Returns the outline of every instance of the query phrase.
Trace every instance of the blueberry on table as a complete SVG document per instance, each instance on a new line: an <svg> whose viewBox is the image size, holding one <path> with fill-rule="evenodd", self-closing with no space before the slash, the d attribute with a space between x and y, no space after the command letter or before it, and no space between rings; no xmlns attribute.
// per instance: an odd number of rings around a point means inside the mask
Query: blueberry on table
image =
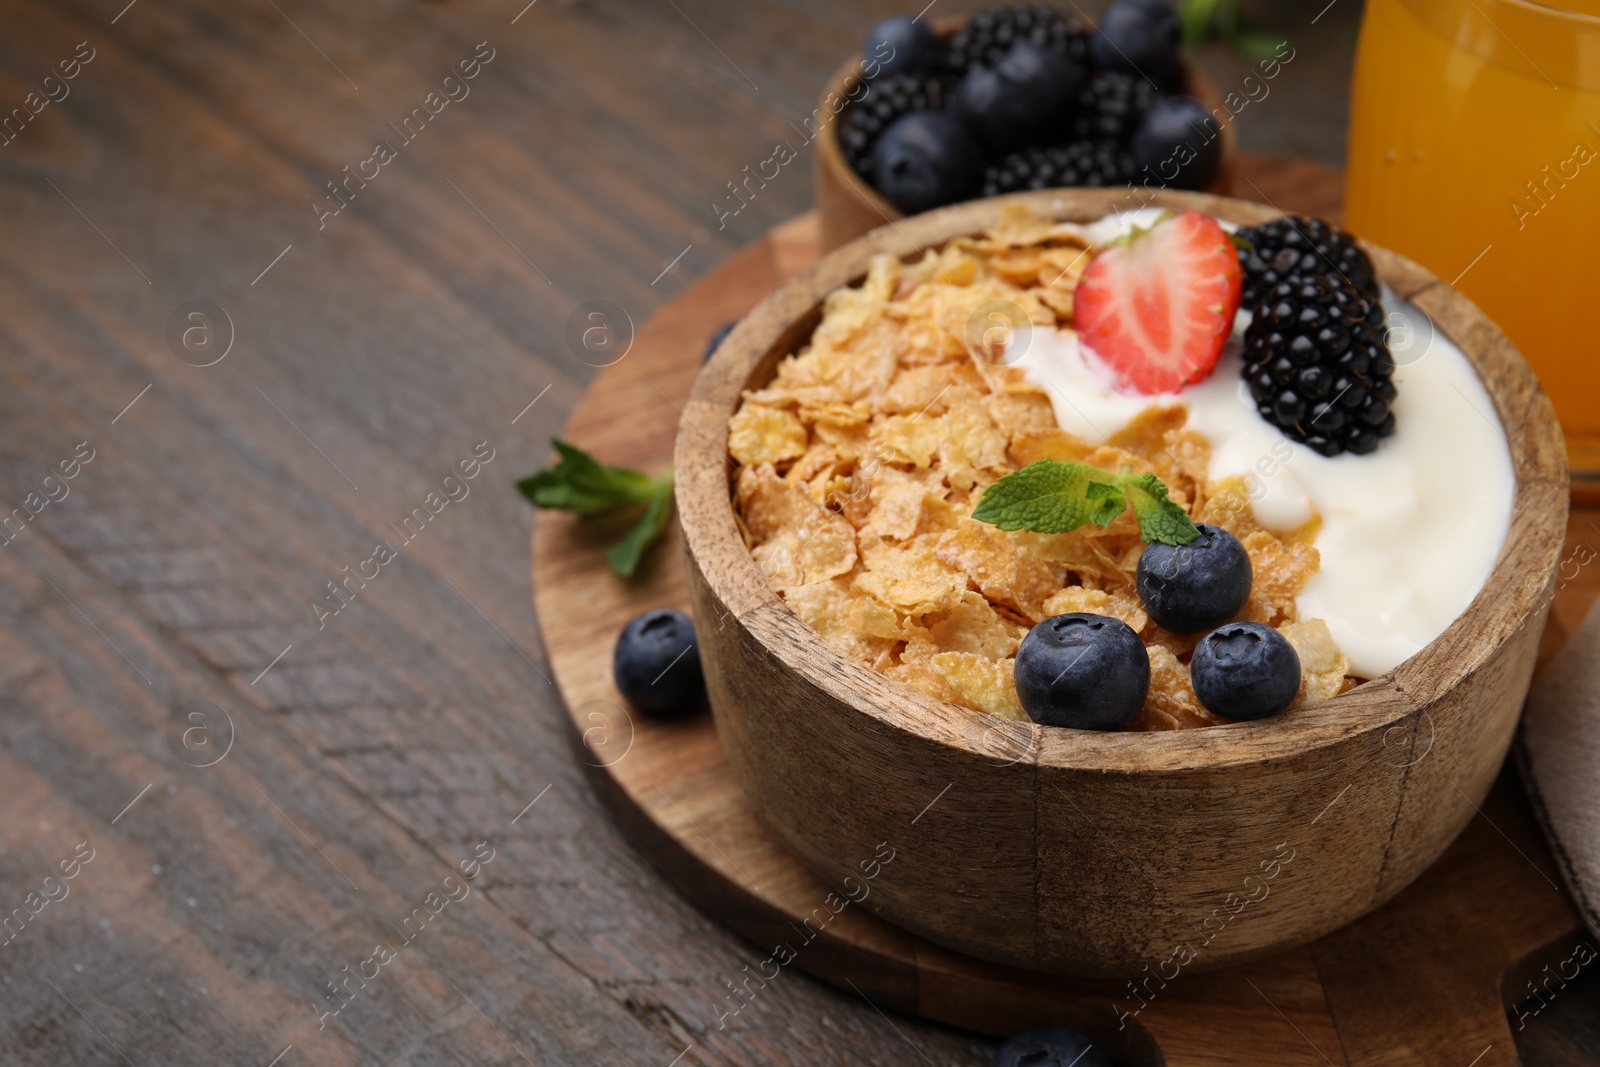
<svg viewBox="0 0 1600 1067"><path fill-rule="evenodd" d="M693 622L682 612L672 609L656 609L635 617L626 624L619 635L613 656L613 676L617 688L635 709L657 716L672 717L697 709L705 701L705 686Z"/></svg>
<svg viewBox="0 0 1600 1067"><path fill-rule="evenodd" d="M703 355L702 362L707 362L738 322L731 321L722 325L711 335Z"/></svg>
<svg viewBox="0 0 1600 1067"><path fill-rule="evenodd" d="M1200 536L1186 544L1176 546L1154 541L1146 545L1136 568L1136 589L1147 614L1164 628L1178 634L1192 634L1211 629L1234 618L1243 607L1252 589L1253 571L1249 557L1239 540L1225 529L1206 523L1199 523Z"/></svg>
<svg viewBox="0 0 1600 1067"><path fill-rule="evenodd" d="M944 49L942 40L927 24L907 16L887 18L870 29L862 57L869 63L878 62L877 76L901 74L929 69L942 62Z"/></svg>
<svg viewBox="0 0 1600 1067"><path fill-rule="evenodd" d="M959 123L945 115L925 112L913 112L896 119L879 138L874 148L875 187L901 210L911 215L962 200L977 192L983 174L979 150Z"/></svg>
<svg viewBox="0 0 1600 1067"><path fill-rule="evenodd" d="M1177 84L1181 71L1179 51L1183 31L1176 11L1163 0L1120 0L1106 8L1097 20L1096 32L1090 39L1090 53L1098 69L1133 75L1152 82L1164 92Z"/></svg>
<svg viewBox="0 0 1600 1067"><path fill-rule="evenodd" d="M1151 680L1148 653L1138 635L1119 619L1091 613L1069 613L1045 619L1032 628L1019 646L1014 667L1015 683L1020 702L1032 720L1043 725L1106 731L1122 728L1143 706Z"/></svg>
<svg viewBox="0 0 1600 1067"><path fill-rule="evenodd" d="M974 138L992 154L1004 154L1044 139L1067 126L1085 73L1083 67L1058 51L1030 43L1015 44L995 66L970 69L957 89L952 107Z"/></svg>
<svg viewBox="0 0 1600 1067"><path fill-rule="evenodd" d="M1200 190L1210 187L1220 172L1223 158L1223 142L1216 118L1199 100L1190 95L1166 97L1152 105L1134 135L1131 147L1135 162L1148 173L1142 177L1146 181L1179 189Z"/></svg>
<svg viewBox="0 0 1600 1067"><path fill-rule="evenodd" d="M1113 1067L1111 1059L1100 1046L1078 1031L1063 1025L1032 1030L1010 1038L999 1048L991 1062L991 1067Z"/></svg>
<svg viewBox="0 0 1600 1067"><path fill-rule="evenodd" d="M1239 720L1256 720L1276 715L1288 707L1298 692L1301 681L1301 664L1298 654L1288 640L1272 627L1256 622L1240 622L1223 625L1202 638L1191 657L1191 681L1198 699L1208 710L1221 717Z"/></svg>

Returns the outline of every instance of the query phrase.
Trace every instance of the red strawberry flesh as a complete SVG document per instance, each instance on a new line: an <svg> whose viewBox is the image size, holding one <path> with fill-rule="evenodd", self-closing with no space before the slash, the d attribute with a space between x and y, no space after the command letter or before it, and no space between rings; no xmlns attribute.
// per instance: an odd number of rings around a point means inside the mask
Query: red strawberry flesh
<svg viewBox="0 0 1600 1067"><path fill-rule="evenodd" d="M1145 394L1173 393L1210 375L1230 334L1240 301L1242 275L1235 248L1218 222L1207 214L1185 210L1099 250L1088 265L1074 296L1074 318L1080 341L1114 372L1120 387Z"/></svg>

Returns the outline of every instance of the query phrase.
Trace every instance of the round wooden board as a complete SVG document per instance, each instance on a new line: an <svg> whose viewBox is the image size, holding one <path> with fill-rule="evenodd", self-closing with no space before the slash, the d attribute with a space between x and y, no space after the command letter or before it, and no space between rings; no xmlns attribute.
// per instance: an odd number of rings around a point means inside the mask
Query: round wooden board
<svg viewBox="0 0 1600 1067"><path fill-rule="evenodd" d="M882 1008L998 1035L1049 1022L1071 1023L1104 1040L1121 1063L1173 1065L1474 1064L1481 1067L1519 1063L1501 992L1522 989L1521 969L1571 947L1581 925L1511 771L1504 772L1483 810L1439 862L1390 904L1312 945L1230 970L1167 980L1148 971L1113 984L1039 975L976 961L914 937L850 905L834 913L840 897L787 852L759 820L734 782L708 714L670 725L628 713L610 682L614 636L627 619L654 606L688 607L680 547L671 535L628 583L610 574L602 555L614 532L591 520L541 512L534 525L532 585L547 656L571 716L578 755L629 839L700 909L776 956ZM814 213L784 224L722 265L649 319L624 359L601 371L574 412L564 436L607 461L658 471L669 463L682 400L688 394L710 335L818 258L821 240ZM1249 156L1242 158L1237 193L1289 210L1335 218L1341 193L1339 172L1316 164ZM1547 658L1579 621L1600 588L1570 582L1555 602L1542 654ZM707 1003L735 1014L739 993L707 989ZM1594 508L1573 509L1568 543L1597 516Z"/></svg>

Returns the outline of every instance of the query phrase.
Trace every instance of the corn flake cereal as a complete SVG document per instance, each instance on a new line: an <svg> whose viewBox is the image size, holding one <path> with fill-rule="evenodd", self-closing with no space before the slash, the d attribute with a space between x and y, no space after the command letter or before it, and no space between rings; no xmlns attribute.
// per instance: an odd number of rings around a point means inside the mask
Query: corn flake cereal
<svg viewBox="0 0 1600 1067"><path fill-rule="evenodd" d="M1150 695L1129 730L1185 729L1224 722L1201 706L1190 685L1188 662L1199 636L1171 634L1146 616L1134 586L1142 545L1133 516L1063 534L1007 533L969 517L987 485L1041 458L1154 472L1196 520L1224 527L1240 538L1255 568L1252 594L1240 617L1277 626L1298 651L1304 672L1296 706L1329 698L1357 684L1323 621L1299 618L1295 598L1318 567L1314 524L1283 536L1259 525L1242 478L1211 478L1209 442L1189 428L1181 405L1150 406L1100 446L1060 429L1049 396L1003 359L1003 339L988 328L987 305L1004 300L1036 327L1071 329L1073 293L1092 252L1079 227L1040 219L1013 205L987 234L956 239L908 264L886 254L874 258L862 283L830 293L807 346L781 361L767 386L749 391L730 423L728 451L740 467L733 491L740 524L756 562L802 620L837 651L930 696L1002 717L1026 719L1015 692L1012 664L1021 638L1041 619L1069 611L1118 617L1142 637L1151 661Z"/></svg>

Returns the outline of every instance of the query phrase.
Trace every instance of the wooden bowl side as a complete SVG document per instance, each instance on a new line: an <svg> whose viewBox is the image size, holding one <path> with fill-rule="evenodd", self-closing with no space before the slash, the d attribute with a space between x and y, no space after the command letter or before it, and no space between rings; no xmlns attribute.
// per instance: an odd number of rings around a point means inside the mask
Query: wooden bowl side
<svg viewBox="0 0 1600 1067"><path fill-rule="evenodd" d="M853 58L840 67L823 91L813 118L830 117L819 123L813 140L816 147L815 184L817 206L821 221L823 251L830 251L876 228L901 221L906 216L852 169L838 143L836 118L842 113L842 102L860 95L861 77L859 62ZM1221 90L1192 61L1184 59L1185 91L1201 100L1213 113L1228 113ZM1232 188L1237 158L1237 134L1231 121L1222 124L1223 160L1218 176L1206 191L1215 195L1227 195ZM945 37L957 30L962 20L958 18L939 22L938 29Z"/></svg>
<svg viewBox="0 0 1600 1067"><path fill-rule="evenodd" d="M1141 204L1200 209L1247 225L1275 216L1267 208L1200 194L1123 190L1050 191L958 205L879 230L827 256L740 321L698 379L680 425L675 466L691 588L717 727L739 780L773 828L810 866L837 885L883 847L895 849L864 906L903 927L970 954L1029 968L1116 977L1171 962L1181 945L1196 950L1184 970L1220 966L1312 939L1382 903L1439 854L1481 799L1506 749L1524 694L1565 527L1564 460L1551 408L1519 356L1475 307L1399 257L1378 253L1379 272L1466 349L1491 392L1519 463L1514 526L1487 588L1438 641L1394 673L1330 701L1264 722L1158 734L1092 734L1004 721L923 696L833 652L770 589L740 538L731 504L727 424L743 389L767 381L777 361L805 343L827 292L861 278L874 254L904 255L992 224L1003 201L1021 201L1040 214L1085 220Z"/></svg>

